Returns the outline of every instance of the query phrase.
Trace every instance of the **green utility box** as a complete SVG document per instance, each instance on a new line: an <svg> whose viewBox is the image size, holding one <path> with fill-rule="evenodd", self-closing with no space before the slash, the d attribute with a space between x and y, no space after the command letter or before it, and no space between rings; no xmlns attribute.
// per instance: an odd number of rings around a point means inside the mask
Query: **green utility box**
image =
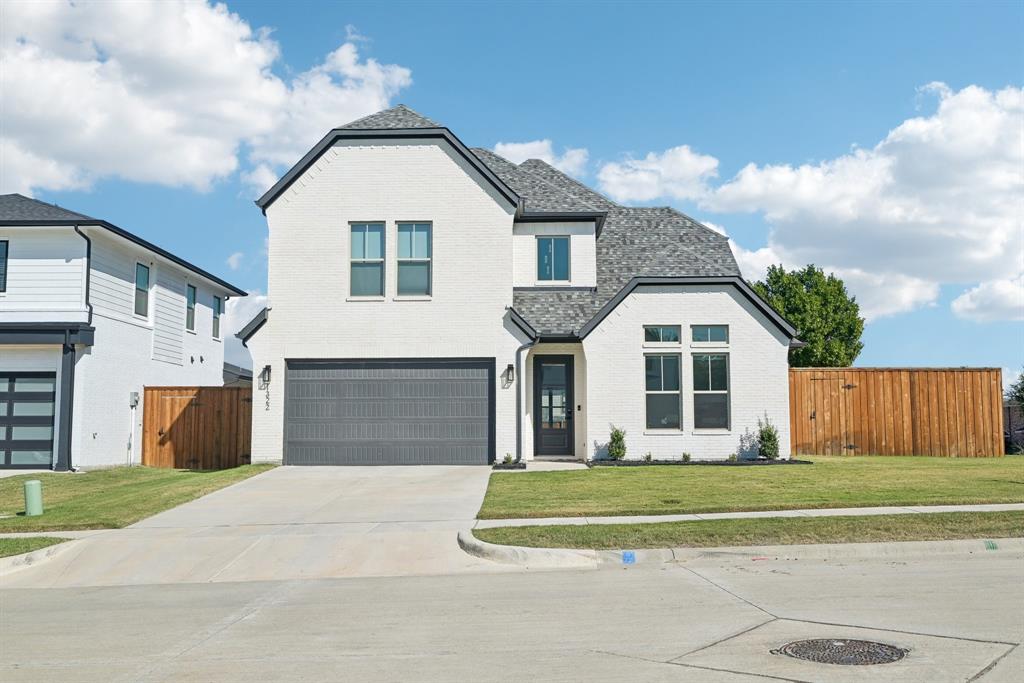
<svg viewBox="0 0 1024 683"><path fill-rule="evenodd" d="M29 480L24 483L25 511L26 516L38 516L43 514L42 489L41 481L37 480Z"/></svg>

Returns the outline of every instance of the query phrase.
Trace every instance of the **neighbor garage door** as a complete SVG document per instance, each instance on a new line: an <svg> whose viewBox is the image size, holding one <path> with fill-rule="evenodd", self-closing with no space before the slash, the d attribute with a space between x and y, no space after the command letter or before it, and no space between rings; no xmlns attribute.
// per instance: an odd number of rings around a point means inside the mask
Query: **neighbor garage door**
<svg viewBox="0 0 1024 683"><path fill-rule="evenodd" d="M284 463L294 465L363 465L486 464L493 462L494 436L494 359L457 360L428 360L348 361L291 361L287 362L284 451Z"/></svg>
<svg viewBox="0 0 1024 683"><path fill-rule="evenodd" d="M0 372L0 468L46 468L51 466L53 450L56 385L56 374L52 372Z"/></svg>

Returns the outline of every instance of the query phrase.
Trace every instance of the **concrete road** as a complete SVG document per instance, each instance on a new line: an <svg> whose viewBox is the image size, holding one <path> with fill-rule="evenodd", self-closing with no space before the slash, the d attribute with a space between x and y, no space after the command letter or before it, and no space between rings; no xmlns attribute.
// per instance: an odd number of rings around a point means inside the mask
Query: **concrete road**
<svg viewBox="0 0 1024 683"><path fill-rule="evenodd" d="M1018 682L1024 679L1024 613L1024 559L1019 552L996 551L898 560L767 560L721 557L671 565L568 572L204 583L86 588L0 590L0 681L22 681L610 681L951 681ZM769 652L794 639L817 638L877 640L910 650L901 662L875 666L835 666L793 659Z"/></svg>
<svg viewBox="0 0 1024 683"><path fill-rule="evenodd" d="M0 587L44 587L138 585L160 583L249 581L358 576L424 575L511 570L464 554L457 545L457 531L470 528L481 505L491 470L485 467L280 467L147 519L126 529L105 531L81 540L45 564L4 577Z"/></svg>

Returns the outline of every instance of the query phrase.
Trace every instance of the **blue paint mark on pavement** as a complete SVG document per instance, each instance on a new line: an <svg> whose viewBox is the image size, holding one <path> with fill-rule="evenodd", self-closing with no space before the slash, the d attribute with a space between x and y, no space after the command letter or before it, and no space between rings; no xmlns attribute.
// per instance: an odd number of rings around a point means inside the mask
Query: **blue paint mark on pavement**
<svg viewBox="0 0 1024 683"><path fill-rule="evenodd" d="M635 553L634 551L623 551L622 556L622 560L623 564L635 564L636 560Z"/></svg>

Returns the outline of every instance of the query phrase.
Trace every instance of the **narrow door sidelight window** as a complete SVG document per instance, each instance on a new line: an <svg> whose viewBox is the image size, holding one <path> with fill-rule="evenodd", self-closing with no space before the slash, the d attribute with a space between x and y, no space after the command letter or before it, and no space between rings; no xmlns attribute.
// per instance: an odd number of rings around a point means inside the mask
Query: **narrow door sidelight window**
<svg viewBox="0 0 1024 683"><path fill-rule="evenodd" d="M351 296L383 296L384 290L384 225L375 223L352 223L351 228L351 261L350 290Z"/></svg>
<svg viewBox="0 0 1024 683"><path fill-rule="evenodd" d="M135 276L134 313L137 315L148 318L149 305L150 271L149 267L137 262Z"/></svg>
<svg viewBox="0 0 1024 683"><path fill-rule="evenodd" d="M537 237L537 280L542 281L561 281L566 282L570 280L570 237Z"/></svg>
<svg viewBox="0 0 1024 683"><path fill-rule="evenodd" d="M397 294L401 296L430 296L432 287L432 232L430 223L398 223L398 258L397 262L398 280Z"/></svg>
<svg viewBox="0 0 1024 683"><path fill-rule="evenodd" d="M694 425L695 429L729 429L730 422L729 409L729 387L728 354L693 354Z"/></svg>
<svg viewBox="0 0 1024 683"><path fill-rule="evenodd" d="M196 294L196 288L191 285L187 285L186 300L187 298L186 319L186 329L190 331L195 331L195 316Z"/></svg>
<svg viewBox="0 0 1024 683"><path fill-rule="evenodd" d="M680 389L680 356L675 354L668 355L645 355L646 413L646 425L648 429L679 429L681 424L680 417L681 412Z"/></svg>

